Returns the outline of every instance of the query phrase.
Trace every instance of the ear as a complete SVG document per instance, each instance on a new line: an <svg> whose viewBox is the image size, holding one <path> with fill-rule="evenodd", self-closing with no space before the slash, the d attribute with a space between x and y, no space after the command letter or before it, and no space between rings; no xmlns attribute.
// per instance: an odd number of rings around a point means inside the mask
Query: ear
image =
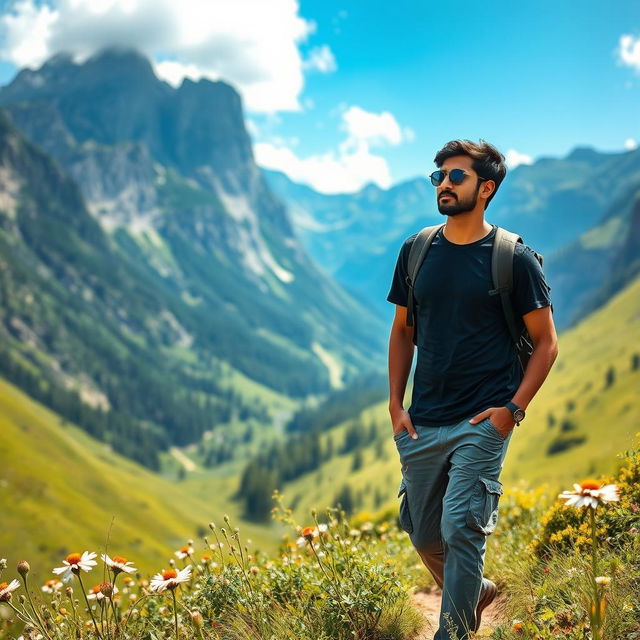
<svg viewBox="0 0 640 640"><path fill-rule="evenodd" d="M483 198L488 198L491 194L495 192L496 186L495 181L491 180L487 180L482 182L480 193Z"/></svg>

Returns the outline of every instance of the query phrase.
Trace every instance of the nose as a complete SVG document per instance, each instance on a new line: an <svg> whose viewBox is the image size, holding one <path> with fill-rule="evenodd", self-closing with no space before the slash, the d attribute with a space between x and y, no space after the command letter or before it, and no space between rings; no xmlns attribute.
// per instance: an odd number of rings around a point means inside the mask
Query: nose
<svg viewBox="0 0 640 640"><path fill-rule="evenodd" d="M441 184L440 183L440 188L443 189L447 183L448 182L450 187L454 185L453 184L450 179L449 174L446 174Z"/></svg>

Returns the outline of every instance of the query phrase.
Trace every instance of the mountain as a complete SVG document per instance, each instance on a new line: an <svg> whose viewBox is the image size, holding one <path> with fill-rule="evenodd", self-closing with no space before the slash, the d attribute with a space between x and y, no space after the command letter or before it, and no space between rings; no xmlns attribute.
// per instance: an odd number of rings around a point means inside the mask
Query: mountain
<svg viewBox="0 0 640 640"><path fill-rule="evenodd" d="M617 232L624 234L631 217L632 194L640 185L640 149L622 153L602 153L589 148L577 148L564 158L542 158L530 165L521 165L510 171L487 211L488 221L519 233L526 243L544 255L547 274L553 289L556 324L567 327L575 318L584 316L583 302L599 288L609 268L613 254L600 255L603 260L593 270L583 268L591 260L583 252L591 250L579 238L585 234L599 235L598 229L603 221L615 218L619 222L609 222L609 233L617 223ZM311 188L293 183L283 173L264 171L267 181L289 206L296 229L309 251L320 264L341 283L384 314L391 313L385 301L398 252L403 240L423 226L442 222L443 218L436 208L434 190L425 179L410 180L386 190L370 185L354 194L325 195L314 192ZM563 284L579 280L578 291L568 290Z"/></svg>
<svg viewBox="0 0 640 640"><path fill-rule="evenodd" d="M353 327L350 319L363 311L343 291L317 270L293 234L285 208L270 192L254 162L250 140L245 128L240 97L233 88L222 82L185 80L177 90L156 78L148 60L133 50L110 48L77 65L70 56L58 55L36 71L25 69L0 94L0 103L6 106L21 132L48 151L79 184L91 213L126 252L135 252L141 263L194 302L216 310L210 320L216 332L229 334L218 345L226 358L247 375L281 391L297 394L321 391L355 374L373 358L380 363L383 343L376 320ZM295 383L287 384L281 374L283 352L298 365Z"/></svg>
<svg viewBox="0 0 640 640"><path fill-rule="evenodd" d="M119 407L128 426L138 421L146 446L154 449L196 441L212 422L226 421L233 412L271 419L260 397L271 394L301 398L338 388L363 372L383 366L385 330L381 323L317 268L293 234L286 209L271 192L254 163L238 93L224 82L185 81L178 90L157 79L147 59L130 50L108 49L79 64L68 55L58 55L37 70L23 69L9 86L0 89L0 102L11 116L0 119L0 227L0 257L5 265L1 323L5 359L4 372L43 401L74 405L67 418L92 408L105 414L80 421L104 435L118 431L109 421ZM137 449L136 440L120 441L120 450L131 456ZM264 392L246 392L242 380L255 382ZM63 389L74 389L81 399L61 398Z"/></svg>

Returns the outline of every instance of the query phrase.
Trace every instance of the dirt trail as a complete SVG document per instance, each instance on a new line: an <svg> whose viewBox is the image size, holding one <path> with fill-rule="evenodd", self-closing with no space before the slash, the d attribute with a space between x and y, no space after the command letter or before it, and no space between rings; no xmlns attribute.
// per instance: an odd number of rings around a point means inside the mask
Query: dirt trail
<svg viewBox="0 0 640 640"><path fill-rule="evenodd" d="M432 640L435 633L438 627L438 620L440 611L441 591L434 587L430 592L416 592L411 595L412 602L425 616L427 623L423 632L414 640ZM501 612L501 605L503 600L499 595L495 601L484 610L482 616L482 623L477 635L480 637L489 637L492 631L503 619Z"/></svg>

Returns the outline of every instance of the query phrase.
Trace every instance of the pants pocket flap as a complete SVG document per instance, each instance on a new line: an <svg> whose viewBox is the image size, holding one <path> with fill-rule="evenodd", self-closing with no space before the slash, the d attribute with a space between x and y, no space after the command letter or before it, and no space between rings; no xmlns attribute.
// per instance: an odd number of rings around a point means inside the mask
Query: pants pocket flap
<svg viewBox="0 0 640 640"><path fill-rule="evenodd" d="M482 477L479 477L479 480L485 485L487 493L493 493L499 495L499 496L503 494L502 484L498 481Z"/></svg>
<svg viewBox="0 0 640 640"><path fill-rule="evenodd" d="M478 481L471 496L466 519L467 526L486 535L492 534L496 526L498 517L498 505L499 499L503 492L501 482L483 477L478 477Z"/></svg>

